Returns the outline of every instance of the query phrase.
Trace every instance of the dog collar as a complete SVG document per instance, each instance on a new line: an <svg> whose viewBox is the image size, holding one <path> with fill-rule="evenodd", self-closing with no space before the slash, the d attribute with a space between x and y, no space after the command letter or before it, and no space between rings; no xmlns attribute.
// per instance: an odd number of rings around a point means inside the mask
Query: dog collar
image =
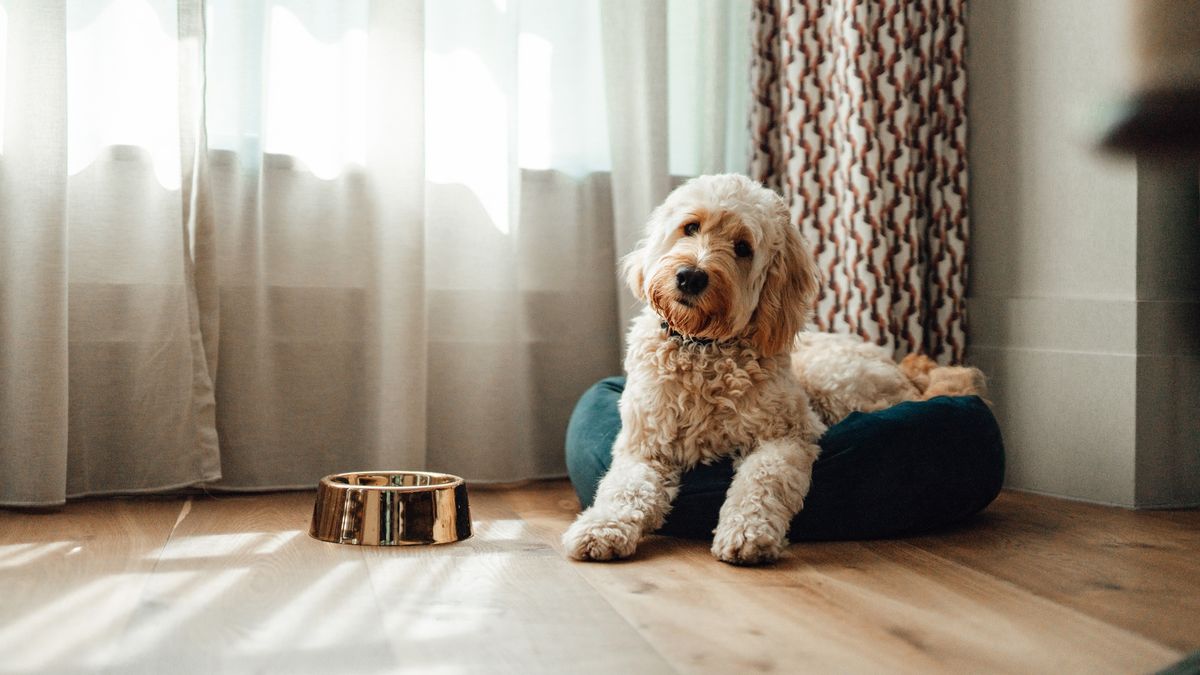
<svg viewBox="0 0 1200 675"><path fill-rule="evenodd" d="M703 346L711 345L716 341L713 339L688 336L682 334L672 329L666 321L662 321L660 325L670 339L679 341L684 344L697 344Z"/></svg>

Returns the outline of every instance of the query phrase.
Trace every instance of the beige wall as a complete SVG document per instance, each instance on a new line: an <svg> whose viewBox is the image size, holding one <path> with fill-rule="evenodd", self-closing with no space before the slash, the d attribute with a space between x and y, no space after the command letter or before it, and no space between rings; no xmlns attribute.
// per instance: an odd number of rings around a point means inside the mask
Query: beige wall
<svg viewBox="0 0 1200 675"><path fill-rule="evenodd" d="M972 226L969 359L988 372L1009 455L1008 484L1013 487L1121 505L1200 501L1187 485L1161 488L1162 479L1199 454L1195 424L1182 423L1189 385L1200 391L1195 360L1178 354L1182 342L1169 339L1155 358L1145 352L1155 328L1148 318L1156 311L1185 312L1183 305L1164 307L1141 297L1163 276L1174 299L1195 300L1195 289L1181 292L1180 274L1149 274L1161 264L1137 255L1149 238L1138 220L1146 221L1151 172L1132 159L1103 155L1093 147L1107 107L1128 91L1132 70L1126 5L1119 0L977 0L970 3L968 55ZM1175 377L1180 368L1193 368L1191 379ZM1181 259L1169 262L1172 269L1191 263ZM1173 196L1158 194L1160 201L1169 204ZM1164 394L1164 382L1175 388Z"/></svg>

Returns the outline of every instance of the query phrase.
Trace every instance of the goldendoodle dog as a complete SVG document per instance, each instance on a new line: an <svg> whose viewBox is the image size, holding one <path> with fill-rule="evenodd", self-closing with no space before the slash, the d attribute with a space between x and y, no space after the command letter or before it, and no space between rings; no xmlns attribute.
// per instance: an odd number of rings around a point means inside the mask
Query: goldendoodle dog
<svg viewBox="0 0 1200 675"><path fill-rule="evenodd" d="M819 275L806 244L780 196L744 176L728 174L695 178L674 191L650 216L644 240L622 262L628 285L648 305L631 325L625 362L627 384L619 403L622 427L614 445L611 467L598 486L596 500L563 535L564 550L575 559L600 561L631 556L642 537L662 526L685 470L735 452L736 472L719 515L711 551L719 560L740 565L773 562L784 551L789 523L802 508L825 428L852 410L871 410L936 393L974 393L978 371L942 372L929 360L908 359L903 370L880 348L853 337L797 334L805 325L819 286Z"/></svg>

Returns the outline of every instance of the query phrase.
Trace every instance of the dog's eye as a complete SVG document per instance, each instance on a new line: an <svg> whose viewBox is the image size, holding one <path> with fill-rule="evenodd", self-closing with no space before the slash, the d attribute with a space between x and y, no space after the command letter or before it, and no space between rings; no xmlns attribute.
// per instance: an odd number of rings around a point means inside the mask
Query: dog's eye
<svg viewBox="0 0 1200 675"><path fill-rule="evenodd" d="M700 224L696 222L689 222L684 226L683 230L684 236L693 236L697 233L700 228Z"/></svg>
<svg viewBox="0 0 1200 675"><path fill-rule="evenodd" d="M749 243L744 240L738 240L734 246L734 251L737 256L741 258L748 258L753 256L753 250Z"/></svg>

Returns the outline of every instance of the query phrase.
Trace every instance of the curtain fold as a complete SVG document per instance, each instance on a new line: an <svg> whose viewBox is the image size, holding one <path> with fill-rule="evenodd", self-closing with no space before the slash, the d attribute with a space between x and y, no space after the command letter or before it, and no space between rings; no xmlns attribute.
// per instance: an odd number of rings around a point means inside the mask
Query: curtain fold
<svg viewBox="0 0 1200 675"><path fill-rule="evenodd" d="M736 1L706 0L706 15L727 18L684 41L698 14L685 4L534 0L387 1L219 0L0 0L0 495L0 504L53 504L74 496L202 486L213 491L306 487L335 471L407 468L452 471L473 480L508 481L563 474L562 437L573 402L594 380L618 371L622 321L615 265L677 173L734 169L745 91L717 101L685 87L670 96L666 82L735 82L748 61L733 34L748 27L749 8Z"/></svg>
<svg viewBox="0 0 1200 675"><path fill-rule="evenodd" d="M215 271L215 233L211 202L211 188L207 168L207 142L204 108L205 77L204 68L205 37L203 6L195 3L177 2L179 147L180 169L181 256L192 364L192 415L195 438L194 445L205 457L199 470L205 481L219 477L214 381L218 368L219 293Z"/></svg>
<svg viewBox="0 0 1200 675"><path fill-rule="evenodd" d="M20 480L2 479L5 503L32 506L61 491L66 481L68 434L68 313L66 201L66 154L65 5L61 2L9 4L0 7L5 45L0 66L4 96L0 103L0 285L0 474ZM12 92L30 92L19 105Z"/></svg>
<svg viewBox="0 0 1200 675"><path fill-rule="evenodd" d="M216 434L213 428L211 382L200 343L181 205L178 118L177 24L173 6L104 7L97 3L7 2L0 7L5 22L3 132L0 148L0 249L4 257L0 312L0 430L3 496L5 503L32 504L61 501L63 495L154 490L218 478ZM110 30L125 19L144 30L148 38L136 45L122 45ZM101 115L70 115L69 106L102 100L116 93L122 94ZM139 125L134 109L141 103L161 113L153 124ZM111 451L135 446L137 453Z"/></svg>
<svg viewBox="0 0 1200 675"><path fill-rule="evenodd" d="M964 357L967 219L965 11L964 0L890 0L875 3L846 0L755 0L752 19L750 175L781 192L790 203L793 217L811 242L825 280L814 318L820 330L854 333L902 354L921 351L941 361L960 362Z"/></svg>
<svg viewBox="0 0 1200 675"><path fill-rule="evenodd" d="M668 100L668 16L666 2L642 2L638 0L603 0L602 17L605 34L611 36L604 43L605 68L610 72L629 73L629 78L606 78L610 132L619 142L613 143L613 191L614 217L617 224L617 251L623 254L634 249L643 232L643 225L647 215L668 195L672 187L669 165ZM639 303L629 294L620 295L620 316L626 324L639 310Z"/></svg>

